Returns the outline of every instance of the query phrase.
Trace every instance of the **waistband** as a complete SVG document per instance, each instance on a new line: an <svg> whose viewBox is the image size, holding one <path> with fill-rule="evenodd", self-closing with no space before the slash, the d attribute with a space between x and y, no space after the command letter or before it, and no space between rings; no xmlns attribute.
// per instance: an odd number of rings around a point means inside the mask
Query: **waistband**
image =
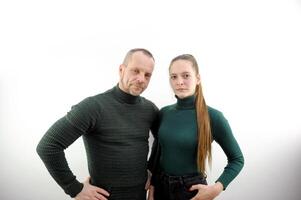
<svg viewBox="0 0 301 200"><path fill-rule="evenodd" d="M164 172L160 172L160 178L164 180L164 181L173 182L184 182L191 179L197 178L202 179L206 179L206 176L205 176L200 173L195 173L183 175L180 176L170 175Z"/></svg>

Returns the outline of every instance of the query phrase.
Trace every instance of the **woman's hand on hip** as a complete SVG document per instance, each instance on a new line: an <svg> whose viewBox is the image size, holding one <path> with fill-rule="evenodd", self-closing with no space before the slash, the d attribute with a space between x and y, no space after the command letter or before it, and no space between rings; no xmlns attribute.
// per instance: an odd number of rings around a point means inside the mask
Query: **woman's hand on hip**
<svg viewBox="0 0 301 200"><path fill-rule="evenodd" d="M219 182L218 182L213 185L208 186L208 185L199 184L191 186L190 191L197 190L199 190L198 191L195 197L194 197L190 200L212 200L217 196L223 191L223 185Z"/></svg>

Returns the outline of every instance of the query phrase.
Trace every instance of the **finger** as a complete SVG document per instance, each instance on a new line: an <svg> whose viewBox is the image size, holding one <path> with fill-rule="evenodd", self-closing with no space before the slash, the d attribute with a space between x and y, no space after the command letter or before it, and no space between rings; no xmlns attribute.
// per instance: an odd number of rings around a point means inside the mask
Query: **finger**
<svg viewBox="0 0 301 200"><path fill-rule="evenodd" d="M145 185L145 190L148 190L150 185L150 180L147 180L146 184Z"/></svg>
<svg viewBox="0 0 301 200"><path fill-rule="evenodd" d="M203 185L199 184L195 184L197 185L192 185L189 190L191 190L189 191L197 190L201 189Z"/></svg>
<svg viewBox="0 0 301 200"><path fill-rule="evenodd" d="M149 192L147 200L154 200L154 198L153 193Z"/></svg>
<svg viewBox="0 0 301 200"><path fill-rule="evenodd" d="M148 200L154 200L154 190L155 190L154 186L150 185L148 193Z"/></svg>
<svg viewBox="0 0 301 200"><path fill-rule="evenodd" d="M146 200L154 200L153 196L148 196L148 199Z"/></svg>
<svg viewBox="0 0 301 200"><path fill-rule="evenodd" d="M150 193L153 194L154 194L155 187L152 185L150 185L149 190Z"/></svg>
<svg viewBox="0 0 301 200"><path fill-rule="evenodd" d="M154 200L154 192L151 192L148 197L149 197L148 200Z"/></svg>
<svg viewBox="0 0 301 200"><path fill-rule="evenodd" d="M97 199L98 200L106 200L108 199L104 196L96 192L95 195L95 196Z"/></svg>
<svg viewBox="0 0 301 200"><path fill-rule="evenodd" d="M101 198L99 198L95 196L91 198L88 199L91 200L89 199L94 200L104 200Z"/></svg>
<svg viewBox="0 0 301 200"><path fill-rule="evenodd" d="M99 187L95 186L91 184L90 183L90 177L88 177L85 182L86 182L87 185L97 192L105 195L108 196L110 195L107 191Z"/></svg>
<svg viewBox="0 0 301 200"><path fill-rule="evenodd" d="M103 189L98 187L94 187L96 192L103 195L108 196L110 195L108 191L107 193L107 191Z"/></svg>
<svg viewBox="0 0 301 200"><path fill-rule="evenodd" d="M198 186L196 185L192 185L189 190L191 191L195 190L198 190Z"/></svg>
<svg viewBox="0 0 301 200"><path fill-rule="evenodd" d="M152 176L152 174L148 169L147 172L147 181L145 185L145 190L148 190L149 188Z"/></svg>

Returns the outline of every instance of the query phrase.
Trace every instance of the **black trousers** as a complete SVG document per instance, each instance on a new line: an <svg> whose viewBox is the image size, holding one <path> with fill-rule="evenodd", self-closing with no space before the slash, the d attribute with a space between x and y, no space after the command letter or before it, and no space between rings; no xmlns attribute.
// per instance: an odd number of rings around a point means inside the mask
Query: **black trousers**
<svg viewBox="0 0 301 200"><path fill-rule="evenodd" d="M110 195L108 198L108 200L146 200L146 195L145 184L142 184L144 185L140 185L131 187L101 187L106 190L110 193Z"/></svg>
<svg viewBox="0 0 301 200"><path fill-rule="evenodd" d="M200 174L190 174L182 176L171 176L165 173L162 173L162 172L157 175L156 175L154 183L155 187L154 198L156 200L188 200L192 198L196 195L198 191L197 190L191 191L188 189L193 185L198 184L202 184L207 185L207 182L205 177L204 177Z"/></svg>

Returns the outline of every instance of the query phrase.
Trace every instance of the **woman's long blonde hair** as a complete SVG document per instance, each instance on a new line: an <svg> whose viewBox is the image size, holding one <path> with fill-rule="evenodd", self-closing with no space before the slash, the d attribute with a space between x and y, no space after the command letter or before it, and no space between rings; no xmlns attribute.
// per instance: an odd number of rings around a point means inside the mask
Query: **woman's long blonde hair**
<svg viewBox="0 0 301 200"><path fill-rule="evenodd" d="M211 148L212 138L210 124L210 118L208 112L207 106L203 95L201 84L199 83L196 87L195 92L195 96L196 98L195 103L197 122L198 139L197 162L199 171L205 176L206 176L206 161L208 158L208 162L211 167L212 157ZM188 54L183 54L173 58L169 66L169 70L170 69L173 63L178 60L186 60L191 62L192 66L196 73L196 75L199 75L199 68L196 60L192 55Z"/></svg>

